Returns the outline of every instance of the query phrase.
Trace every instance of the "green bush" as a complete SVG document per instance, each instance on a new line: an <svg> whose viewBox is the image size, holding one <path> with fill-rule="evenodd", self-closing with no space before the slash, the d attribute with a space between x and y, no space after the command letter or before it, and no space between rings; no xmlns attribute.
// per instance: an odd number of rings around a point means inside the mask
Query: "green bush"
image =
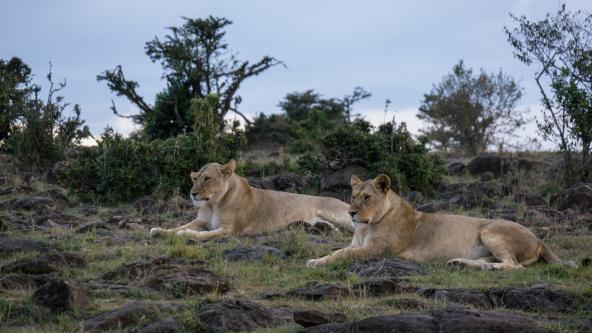
<svg viewBox="0 0 592 333"><path fill-rule="evenodd" d="M237 155L237 151L244 143L244 134L234 126L231 131L222 131L208 114L211 112L206 99L193 101L192 106L196 121L195 131L172 138L147 142L130 138L125 138L108 128L102 135L96 147L80 147L76 156L56 171L56 175L62 184L84 201L91 200L108 203L132 200L145 195L157 194L165 196L178 192L185 193L190 187L189 172L197 170L206 163L215 161L223 163Z"/></svg>
<svg viewBox="0 0 592 333"><path fill-rule="evenodd" d="M330 162L339 161L346 165L355 163L364 165L370 170L370 176L375 176L382 173L386 174L392 179L392 188L400 193L412 190L417 190L427 194L432 194L441 180L444 171L443 164L439 157L430 153L424 139L414 140L406 127L405 122L398 126L391 123L383 124L377 130L368 122L364 120L358 120L339 126L322 138L321 143L322 154L316 157L311 154L306 154L298 160L300 171L318 176L327 171Z"/></svg>

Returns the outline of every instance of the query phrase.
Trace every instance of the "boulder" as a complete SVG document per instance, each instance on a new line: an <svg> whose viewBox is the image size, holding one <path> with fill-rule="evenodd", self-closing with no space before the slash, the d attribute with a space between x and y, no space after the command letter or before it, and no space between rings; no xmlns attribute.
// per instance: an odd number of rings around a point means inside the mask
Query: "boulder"
<svg viewBox="0 0 592 333"><path fill-rule="evenodd" d="M320 181L321 191L340 192L343 190L351 191L351 179L352 175L355 175L362 179L367 179L368 175L368 170L361 166L355 165L351 165L346 167L332 172L321 177Z"/></svg>
<svg viewBox="0 0 592 333"><path fill-rule="evenodd" d="M410 333L417 332L451 333L462 332L481 332L485 333L492 332L518 332L527 333L550 332L546 329L538 326L531 319L511 314L495 312L477 312L459 309L445 309L443 310L435 310L428 314L406 314L379 316L346 323L336 323L314 326L303 330L303 332L319 333L362 332L406 332Z"/></svg>
<svg viewBox="0 0 592 333"><path fill-rule="evenodd" d="M330 323L339 323L346 322L347 318L345 314L339 312L327 313L322 312L314 310L298 310L293 312L293 318L295 322L305 327L317 326L318 325Z"/></svg>
<svg viewBox="0 0 592 333"><path fill-rule="evenodd" d="M353 290L363 295L372 296L382 296L396 294L401 292L407 289L400 286L400 284L396 281L392 279L372 279L367 281L356 283L352 285L352 290Z"/></svg>
<svg viewBox="0 0 592 333"><path fill-rule="evenodd" d="M176 320L171 317L161 320L160 320L149 325L145 327L138 331L138 333L173 333L180 332L180 330Z"/></svg>
<svg viewBox="0 0 592 333"><path fill-rule="evenodd" d="M25 196L27 197L16 198L7 200L0 203L0 209L24 210L28 210L43 211L49 209L55 205L55 201L51 197L31 196Z"/></svg>
<svg viewBox="0 0 592 333"><path fill-rule="evenodd" d="M495 176L499 176L507 171L507 163L506 159L496 155L480 155L471 160L467 166L469 173L473 175L480 175L486 172L492 172Z"/></svg>
<svg viewBox="0 0 592 333"><path fill-rule="evenodd" d="M25 259L19 260L6 264L0 268L0 272L4 274L16 273L31 274L35 275L42 274L48 274L56 271L56 268L49 261L35 258L33 259Z"/></svg>
<svg viewBox="0 0 592 333"><path fill-rule="evenodd" d="M463 175L466 171L466 166L464 163L460 162L456 162L452 163L447 166L447 170L448 174L454 176L458 176Z"/></svg>
<svg viewBox="0 0 592 333"><path fill-rule="evenodd" d="M397 277L415 275L422 275L427 273L421 267L411 262L393 258L385 258L379 257L368 259L363 261L357 262L350 266L349 271L365 277L374 277L381 276L393 278Z"/></svg>
<svg viewBox="0 0 592 333"><path fill-rule="evenodd" d="M89 319L85 320L82 324L83 331L89 333L99 333L115 329L119 330L130 325L135 324L139 322L157 310L157 306L151 303L139 302L130 303L118 308L101 313Z"/></svg>
<svg viewBox="0 0 592 333"><path fill-rule="evenodd" d="M486 171L480 175L480 181L483 182L487 182L492 180L495 178L495 174L491 171Z"/></svg>
<svg viewBox="0 0 592 333"><path fill-rule="evenodd" d="M272 190L281 191L294 193L298 193L302 192L306 184L303 177L291 172L282 172L281 174L269 177L268 180L272 186Z"/></svg>
<svg viewBox="0 0 592 333"><path fill-rule="evenodd" d="M332 299L336 298L350 295L350 290L347 288L331 284L325 284L312 281L307 283L305 287L293 289L287 292L287 296L295 297L304 299L309 300L317 301L327 299Z"/></svg>
<svg viewBox="0 0 592 333"><path fill-rule="evenodd" d="M463 207L464 209L469 210L476 208L483 209L483 208L492 209L496 208L495 204L491 198L484 193L480 191L468 191L459 197L451 199L448 203L452 206L459 205Z"/></svg>
<svg viewBox="0 0 592 333"><path fill-rule="evenodd" d="M50 279L37 289L32 296L33 302L46 308L55 313L62 312L74 309L79 310L89 306L90 301L87 295L78 288L72 286L63 280L59 279Z"/></svg>
<svg viewBox="0 0 592 333"><path fill-rule="evenodd" d="M529 311L544 311L542 312L553 311L566 312L574 308L575 302L571 296L560 292L541 288L495 288L487 291L488 296L494 306L503 306L507 308Z"/></svg>
<svg viewBox="0 0 592 333"><path fill-rule="evenodd" d="M275 257L281 259L287 259L287 256L280 250L274 247L268 246L256 245L246 247L242 247L231 249L224 250L223 255L224 260L233 262L236 261L250 261L261 260L267 257Z"/></svg>
<svg viewBox="0 0 592 333"><path fill-rule="evenodd" d="M251 331L263 328L270 328L294 323L293 314L288 310L280 308L272 308L264 306L255 302L240 300L234 300L208 304L204 305L197 314L196 316L200 323L200 331L206 332L237 331Z"/></svg>
<svg viewBox="0 0 592 333"><path fill-rule="evenodd" d="M583 210L592 210L592 184L580 182L572 186L566 190L565 196L561 206L565 209L565 208L569 208Z"/></svg>
<svg viewBox="0 0 592 333"><path fill-rule="evenodd" d="M52 246L49 244L44 242L31 239L21 238L8 238L0 237L0 254L6 255L18 251L29 251L44 252L52 249Z"/></svg>
<svg viewBox="0 0 592 333"><path fill-rule="evenodd" d="M53 278L47 274L36 275L24 274L11 274L9 275L3 275L0 279L0 290L32 289L37 288L43 285Z"/></svg>
<svg viewBox="0 0 592 333"><path fill-rule="evenodd" d="M426 289L419 289L417 292L424 297L431 298L443 301L455 303L468 304L478 308L487 309L492 309L493 305L488 296L483 292L478 290L464 289L442 289L428 288Z"/></svg>
<svg viewBox="0 0 592 333"><path fill-rule="evenodd" d="M520 193L518 193L514 195L514 202L519 203L523 203L527 205L525 206L532 207L542 207L547 206L547 204L544 199L543 197L536 195Z"/></svg>

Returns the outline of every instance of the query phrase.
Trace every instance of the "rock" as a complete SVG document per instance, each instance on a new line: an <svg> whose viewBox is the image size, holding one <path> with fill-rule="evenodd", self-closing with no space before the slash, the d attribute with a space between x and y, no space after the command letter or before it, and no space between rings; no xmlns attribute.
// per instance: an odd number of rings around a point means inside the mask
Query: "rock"
<svg viewBox="0 0 592 333"><path fill-rule="evenodd" d="M440 193L440 199L447 200L448 200L456 196L462 195L465 191L465 188L466 184L462 183L453 183L449 184L445 183L441 183L438 188L438 192Z"/></svg>
<svg viewBox="0 0 592 333"><path fill-rule="evenodd" d="M390 315L373 317L354 322L326 324L311 327L302 331L314 333L362 332L424 332L444 333L469 332L516 332L529 333L549 331L538 326L530 319L510 314L494 312L476 312L459 309L433 310L431 314L408 314Z"/></svg>
<svg viewBox="0 0 592 333"><path fill-rule="evenodd" d="M15 273L34 274L32 275L44 274L48 274L56 271L56 268L51 265L47 260L33 259L24 259L12 262L5 265L0 268L0 272L4 274Z"/></svg>
<svg viewBox="0 0 592 333"><path fill-rule="evenodd" d="M313 225L310 224L303 221L298 221L290 224L286 229L292 230L296 230L301 229L305 232L309 234L320 235L325 235L336 230L336 228L339 229L339 227L327 222L318 221Z"/></svg>
<svg viewBox="0 0 592 333"><path fill-rule="evenodd" d="M107 224L105 221L93 221L84 224L79 227L76 231L78 233L84 233L91 232L95 231L99 229L106 230L111 230L111 229Z"/></svg>
<svg viewBox="0 0 592 333"><path fill-rule="evenodd" d="M441 201L434 201L423 204L418 206L416 209L417 210L424 213L433 213L445 210L450 207L448 203L449 202L440 200Z"/></svg>
<svg viewBox="0 0 592 333"><path fill-rule="evenodd" d="M400 293L404 289L395 281L391 279L372 279L367 281L357 283L352 285L352 290L359 291L362 295L373 296L379 296L390 295Z"/></svg>
<svg viewBox="0 0 592 333"><path fill-rule="evenodd" d="M332 298L342 297L350 295L350 290L344 287L328 284L319 283L315 281L312 281L307 283L305 287L293 289L288 291L287 295L293 297L316 301Z"/></svg>
<svg viewBox="0 0 592 333"><path fill-rule="evenodd" d="M575 303L572 297L560 292L538 288L517 289L513 288L504 288L500 289L490 289L487 293L494 306L503 306L507 308L516 309L527 311L553 311L566 312L570 310L574 307Z"/></svg>
<svg viewBox="0 0 592 333"><path fill-rule="evenodd" d="M236 261L243 261L245 260L250 261L261 260L267 257L275 257L281 259L287 259L287 256L280 250L274 247L268 246L256 245L246 247L242 247L231 249L224 250L223 255L224 260L233 262Z"/></svg>
<svg viewBox="0 0 592 333"><path fill-rule="evenodd" d="M487 309L492 309L493 305L490 299L484 292L476 290L466 289L439 289L430 288L426 289L421 289L417 292L424 297L431 298L448 302L468 304L478 308Z"/></svg>
<svg viewBox="0 0 592 333"><path fill-rule="evenodd" d="M361 166L355 165L351 165L344 168L340 169L328 174L321 177L320 183L321 191L340 192L344 190L348 191L351 190L351 179L352 175L355 175L362 179L367 179L368 175L368 170Z"/></svg>
<svg viewBox="0 0 592 333"><path fill-rule="evenodd" d="M458 176L463 175L466 171L466 166L464 163L460 162L456 162L452 163L447 166L447 170L448 174L454 176Z"/></svg>
<svg viewBox="0 0 592 333"><path fill-rule="evenodd" d="M482 173L480 177L480 181L485 182L487 182L492 180L495 178L495 174L491 171L487 171L483 173Z"/></svg>
<svg viewBox="0 0 592 333"><path fill-rule="evenodd" d="M419 204L423 203L425 200L424 196L419 192L417 191L410 191L406 196L406 200L416 205Z"/></svg>
<svg viewBox="0 0 592 333"><path fill-rule="evenodd" d="M295 174L291 172L282 172L281 174L269 177L268 180L272 186L272 190L280 191L296 193L300 193L304 189L305 183L302 177Z"/></svg>
<svg viewBox="0 0 592 333"><path fill-rule="evenodd" d="M94 215L98 213L98 207L92 204L85 204L80 206L79 205L78 209L83 215L87 216Z"/></svg>
<svg viewBox="0 0 592 333"><path fill-rule="evenodd" d="M128 304L127 304L119 308L101 313L91 318L84 321L82 325L85 332L90 333L98 332L97 333L108 331L114 329L121 329L127 326L138 323L140 321L145 317L155 312L157 308L156 305L142 302L137 302Z"/></svg>
<svg viewBox="0 0 592 333"><path fill-rule="evenodd" d="M337 312L331 313L324 313L319 311L313 310L299 310L293 312L293 317L294 321L304 327L308 327L315 326L328 323L339 323L346 322L347 318L345 314Z"/></svg>
<svg viewBox="0 0 592 333"><path fill-rule="evenodd" d="M496 197L502 195L502 190L500 186L494 182L490 181L484 181L486 182L480 181L482 182L475 182L468 185L463 193L480 192L485 194L490 197Z"/></svg>
<svg viewBox="0 0 592 333"><path fill-rule="evenodd" d="M25 251L23 252L31 251L44 252L52 249L52 246L47 243L35 240L22 238L0 238L0 254L6 255L18 251Z"/></svg>
<svg viewBox="0 0 592 333"><path fill-rule="evenodd" d="M105 273L102 278L108 280L113 280L123 278L127 278L135 284L139 286L148 287L160 291L168 291L179 297L188 294L201 294L216 291L221 292L225 292L230 289L229 282L224 278L212 272L199 267L204 262L162 257L149 261L139 261L121 266L113 271Z"/></svg>
<svg viewBox="0 0 592 333"><path fill-rule="evenodd" d="M490 209L495 209L495 204L485 193L478 191L473 191L471 192L467 192L461 196L457 199L451 199L448 203L452 206L460 204L464 209L469 210L476 208L483 209L485 208Z"/></svg>
<svg viewBox="0 0 592 333"><path fill-rule="evenodd" d="M527 194L518 193L514 195L514 202L519 203L523 203L527 205L529 207L538 207L547 206L547 204L544 199L540 196L528 194Z"/></svg>
<svg viewBox="0 0 592 333"><path fill-rule="evenodd" d="M499 156L493 155L480 155L471 160L467 166L469 173L473 175L478 175L482 174L486 172L492 172L495 176L499 176L507 171L507 161L503 158Z"/></svg>
<svg viewBox="0 0 592 333"><path fill-rule="evenodd" d="M52 277L46 274L39 275L21 274L13 274L11 275L7 275L0 277L0 290L32 289L37 288L49 281Z"/></svg>
<svg viewBox="0 0 592 333"><path fill-rule="evenodd" d="M0 203L0 209L25 210L32 210L41 211L46 210L50 208L55 204L54 200L48 197L30 196L26 196L28 197L16 198L7 200Z"/></svg>
<svg viewBox="0 0 592 333"><path fill-rule="evenodd" d="M253 187L261 189L273 189L273 185L270 181L257 177L247 177L247 180L249 184Z"/></svg>
<svg viewBox="0 0 592 333"><path fill-rule="evenodd" d="M563 209L568 208L583 210L592 210L592 184L580 182L572 186L566 190L565 196L561 206Z"/></svg>
<svg viewBox="0 0 592 333"><path fill-rule="evenodd" d="M270 328L294 323L292 313L286 309L278 308L270 308L251 301L236 300L234 301L226 301L204 305L197 314L197 318L201 324L200 331L207 332L234 331L250 331L262 328Z"/></svg>
<svg viewBox="0 0 592 333"><path fill-rule="evenodd" d="M69 206L70 204L69 200L67 196L68 195L68 191L63 188L59 187L54 187L54 188L44 191L36 193L35 196L40 197L48 197L52 199L56 202L59 202L65 205Z"/></svg>
<svg viewBox="0 0 592 333"><path fill-rule="evenodd" d="M74 309L79 310L88 306L90 302L88 296L78 288L73 287L65 281L58 279L49 279L48 281L36 290L32 296L33 302L46 308L54 312L62 312Z"/></svg>
<svg viewBox="0 0 592 333"><path fill-rule="evenodd" d="M393 258L372 258L367 260L354 263L348 270L361 276L372 277L383 276L392 278L397 277L415 275L422 275L426 273L421 267L411 262L401 260Z"/></svg>
<svg viewBox="0 0 592 333"><path fill-rule="evenodd" d="M46 252L35 258L29 259L20 259L6 264L0 268L0 272L5 274L10 273L37 274L46 274L56 272L58 268L62 266L71 267L84 267L86 264L85 260L75 253L65 252L52 252L48 253Z"/></svg>
<svg viewBox="0 0 592 333"><path fill-rule="evenodd" d="M175 333L180 331L177 322L174 318L170 317L163 320L158 321L151 324L138 331L138 333Z"/></svg>

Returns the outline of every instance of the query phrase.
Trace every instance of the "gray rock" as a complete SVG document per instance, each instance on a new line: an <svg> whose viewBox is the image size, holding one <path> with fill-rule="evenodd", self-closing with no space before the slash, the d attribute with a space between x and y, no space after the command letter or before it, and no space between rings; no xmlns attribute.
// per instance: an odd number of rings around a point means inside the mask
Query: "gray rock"
<svg viewBox="0 0 592 333"><path fill-rule="evenodd" d="M430 288L426 289L421 289L417 292L424 297L428 298L432 298L448 302L468 304L478 308L487 309L492 309L493 305L488 296L483 292L478 290L464 289L441 289Z"/></svg>
<svg viewBox="0 0 592 333"><path fill-rule="evenodd" d="M495 178L495 174L491 171L485 171L487 172L483 172L480 177L480 181L485 182L487 182L492 180Z"/></svg>
<svg viewBox="0 0 592 333"><path fill-rule="evenodd" d="M266 257L275 257L281 259L287 259L287 256L280 250L274 247L268 246L256 245L246 247L242 247L231 249L224 250L223 255L224 260L233 262L236 261L250 261L261 260Z"/></svg>
<svg viewBox="0 0 592 333"><path fill-rule="evenodd" d="M574 308L575 302L572 297L566 294L556 291L538 288L527 288L523 289L515 288L495 288L487 291L488 296L494 306L503 306L507 308L516 309L527 311L544 311L542 312L553 311L566 312Z"/></svg>
<svg viewBox="0 0 592 333"><path fill-rule="evenodd" d="M272 308L264 306L255 302L239 300L233 301L225 301L217 303L207 304L200 309L196 316L201 324L200 331L206 332L237 331L250 331L262 328L270 328L294 323L293 319L293 315L289 310L280 308Z"/></svg>
<svg viewBox="0 0 592 333"><path fill-rule="evenodd" d="M177 322L174 318L170 317L163 320L158 321L151 324L138 331L138 333L175 333L180 331Z"/></svg>
<svg viewBox="0 0 592 333"><path fill-rule="evenodd" d="M508 168L506 159L499 156L493 155L480 155L471 160L467 166L469 173L473 175L480 175L486 172L492 172L496 177L506 172Z"/></svg>
<svg viewBox="0 0 592 333"><path fill-rule="evenodd" d="M408 289L400 286L400 284L396 281L392 279L372 279L367 281L356 283L352 285L352 289L359 293L369 296L380 296L396 294Z"/></svg>
<svg viewBox="0 0 592 333"><path fill-rule="evenodd" d="M0 238L0 254L6 255L14 252L21 251L33 251L42 252L47 251L53 249L53 248L50 244L40 241L30 239L20 238Z"/></svg>
<svg viewBox="0 0 592 333"><path fill-rule="evenodd" d="M54 206L55 202L52 198L47 197L33 196L26 196L28 197L16 198L7 200L0 203L0 209L25 210L32 210L41 211L49 209Z"/></svg>
<svg viewBox="0 0 592 333"><path fill-rule="evenodd" d="M72 309L71 297L72 295L70 286L65 281L58 279L50 279L38 289L34 293L32 296L32 300L37 304L49 309L53 312L63 312Z"/></svg>
<svg viewBox="0 0 592 333"><path fill-rule="evenodd" d="M154 313L157 309L156 305L150 303L140 302L127 304L119 308L101 313L91 318L84 321L83 324L84 332L92 333L96 332L99 333L114 329L120 329L139 322L144 317Z"/></svg>
<svg viewBox="0 0 592 333"><path fill-rule="evenodd" d="M527 318L505 313L491 312L477 312L458 309L433 310L430 314L404 314L373 317L354 322L326 324L311 327L301 331L314 333L367 332L423 332L445 333L468 332L518 332L528 333L549 332L546 329L539 327L531 320Z"/></svg>
<svg viewBox="0 0 592 333"><path fill-rule="evenodd" d="M447 170L448 174L454 176L458 176L463 175L466 171L466 165L463 163L459 162L456 162L452 163L447 166Z"/></svg>
<svg viewBox="0 0 592 333"><path fill-rule="evenodd" d="M592 184L588 183L584 183L580 182L567 189L565 195L564 199L561 205L563 209L570 208L584 210L592 210Z"/></svg>
<svg viewBox="0 0 592 333"><path fill-rule="evenodd" d="M367 260L354 263L349 269L349 271L365 277L376 277L381 276L394 278L395 277L418 275L418 274L422 275L427 273L421 267L414 263L393 258L372 258Z"/></svg>
<svg viewBox="0 0 592 333"><path fill-rule="evenodd" d="M305 287L293 289L288 292L287 296L295 297L310 300L316 301L346 296L350 296L350 290L347 288L331 284L326 284L313 281L307 283Z"/></svg>
<svg viewBox="0 0 592 333"><path fill-rule="evenodd" d="M0 277L0 290L32 289L37 288L48 282L52 277L47 274L36 275L24 274L11 274Z"/></svg>
<svg viewBox="0 0 592 333"><path fill-rule="evenodd" d="M368 170L361 166L355 165L351 165L344 168L335 171L325 175L321 177L321 191L339 192L342 190L351 190L351 179L352 175L355 175L362 179L366 179L368 176Z"/></svg>
<svg viewBox="0 0 592 333"><path fill-rule="evenodd" d="M544 199L540 196L528 194L519 193L514 195L514 202L519 203L523 203L527 205L529 207L540 207L547 206L547 204Z"/></svg>
<svg viewBox="0 0 592 333"><path fill-rule="evenodd" d="M346 322L347 318L345 314L337 312L331 313L324 313L319 311L313 310L298 310L293 312L293 318L295 322L305 327L317 326L318 325L330 323L339 323Z"/></svg>

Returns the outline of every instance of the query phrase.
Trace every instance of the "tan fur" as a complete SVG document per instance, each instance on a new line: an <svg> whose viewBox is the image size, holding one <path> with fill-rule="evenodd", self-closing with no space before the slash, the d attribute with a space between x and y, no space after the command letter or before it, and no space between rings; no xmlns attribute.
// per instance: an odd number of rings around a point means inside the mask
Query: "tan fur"
<svg viewBox="0 0 592 333"><path fill-rule="evenodd" d="M562 263L527 227L510 221L495 219L486 219L446 214L427 214L418 212L408 203L390 190L390 179L385 175L380 175L374 179L364 182L353 176L351 181L353 190L350 212L355 222L355 231L351 245L322 258L309 260L306 266L311 267L329 263L341 258L358 258L391 254L413 261L420 262L435 260L447 260L450 265L470 266L485 269L503 269L520 268L538 261L542 257L546 262Z"/></svg>
<svg viewBox="0 0 592 333"><path fill-rule="evenodd" d="M246 180L233 172L237 164L232 160L225 165L214 163L207 164L200 171L190 173L193 184L191 195L195 205L199 207L198 215L194 221L177 228L166 230L159 228L153 228L150 232L151 237L163 233L175 233L198 240L206 240L219 235L253 235L277 230L283 228L292 223L302 221L311 224L319 222L327 222L345 229L354 230L348 212L348 204L333 198L313 196L259 189L251 187Z"/></svg>

